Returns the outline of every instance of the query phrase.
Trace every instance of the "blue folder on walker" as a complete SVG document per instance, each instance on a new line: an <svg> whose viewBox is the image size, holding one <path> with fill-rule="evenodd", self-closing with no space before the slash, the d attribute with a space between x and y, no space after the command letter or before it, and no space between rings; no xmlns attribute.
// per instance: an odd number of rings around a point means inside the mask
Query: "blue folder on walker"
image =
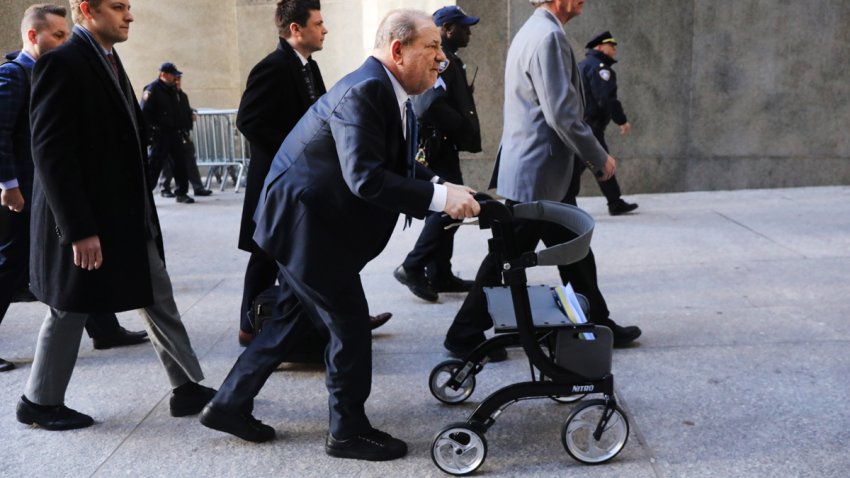
<svg viewBox="0 0 850 478"><path fill-rule="evenodd" d="M571 284L568 283L564 285L552 287L552 296L559 310L574 324L583 324L588 322L580 305ZM594 334L590 332L585 332L580 335L585 340L595 340Z"/></svg>

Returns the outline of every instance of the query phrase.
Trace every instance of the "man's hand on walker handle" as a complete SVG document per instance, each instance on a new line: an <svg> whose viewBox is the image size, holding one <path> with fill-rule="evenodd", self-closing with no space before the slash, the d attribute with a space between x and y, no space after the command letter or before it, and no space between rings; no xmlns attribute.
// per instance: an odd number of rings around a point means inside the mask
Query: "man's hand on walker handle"
<svg viewBox="0 0 850 478"><path fill-rule="evenodd" d="M95 235L80 240L72 243L72 247L74 254L74 265L90 271L101 267L103 260L102 252L99 237Z"/></svg>
<svg viewBox="0 0 850 478"><path fill-rule="evenodd" d="M480 213L480 206L473 196L477 192L466 186L453 184L447 182L444 184L447 188L447 198L444 212L454 219L459 220L476 216Z"/></svg>

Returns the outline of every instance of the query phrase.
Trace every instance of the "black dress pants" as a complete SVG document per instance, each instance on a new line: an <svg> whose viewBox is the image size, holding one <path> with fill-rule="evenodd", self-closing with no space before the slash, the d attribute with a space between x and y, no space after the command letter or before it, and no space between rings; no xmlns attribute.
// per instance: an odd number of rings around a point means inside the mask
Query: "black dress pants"
<svg viewBox="0 0 850 478"><path fill-rule="evenodd" d="M485 340L484 332L494 325L488 312L483 287L501 285L501 254L490 252L484 259L479 269L473 286L462 305L447 333L446 341L457 346L473 346ZM591 249L582 260L569 265L558 266L559 274L563 283L570 282L576 292L588 298L590 306L588 320L599 325L612 326L606 302L598 286L595 259ZM533 251L541 239L547 247L566 242L576 237L571 231L551 223L536 221L521 220L514 223L513 229L517 245L521 251ZM507 201L508 206L517 203L512 201Z"/></svg>
<svg viewBox="0 0 850 478"><path fill-rule="evenodd" d="M347 290L316 290L303 282L284 266L280 264L280 277L281 291L274 318L265 322L262 330L239 357L211 403L222 410L250 413L253 409L253 400L271 374L283 360L286 353L313 327L324 327L329 332L330 340L325 350L326 384L329 393L330 431L335 438L346 439L372 430L363 406L371 391L371 336L367 302L358 275Z"/></svg>
<svg viewBox="0 0 850 478"><path fill-rule="evenodd" d="M149 156L149 171L148 186L152 192L158 183L159 177L165 164L169 165L175 180L175 194L179 196L186 195L188 191L188 178L186 165L186 161L182 160L184 148L183 140L180 134L176 132L168 132L160 130L155 140L151 146Z"/></svg>

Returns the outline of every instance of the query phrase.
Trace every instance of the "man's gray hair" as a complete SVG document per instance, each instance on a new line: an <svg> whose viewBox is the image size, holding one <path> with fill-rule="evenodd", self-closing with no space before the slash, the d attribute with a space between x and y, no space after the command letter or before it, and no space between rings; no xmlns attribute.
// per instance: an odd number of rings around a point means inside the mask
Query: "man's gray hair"
<svg viewBox="0 0 850 478"><path fill-rule="evenodd" d="M546 3L550 3L554 0L529 0L530 4L534 7L538 7Z"/></svg>
<svg viewBox="0 0 850 478"><path fill-rule="evenodd" d="M376 35L374 49L379 50L388 47L393 41L398 40L404 45L408 45L416 39L418 28L428 23L433 23L432 17L426 13L418 10L408 9L398 9L388 13L381 22L378 28Z"/></svg>

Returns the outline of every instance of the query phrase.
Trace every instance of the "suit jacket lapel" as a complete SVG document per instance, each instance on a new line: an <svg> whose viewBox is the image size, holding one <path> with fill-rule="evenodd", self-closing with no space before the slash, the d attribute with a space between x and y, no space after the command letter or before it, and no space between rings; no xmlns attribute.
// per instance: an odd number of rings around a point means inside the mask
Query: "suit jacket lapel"
<svg viewBox="0 0 850 478"><path fill-rule="evenodd" d="M278 47L281 50L290 66L291 78L292 83L296 86L299 98L302 102L305 109L310 106L309 95L302 71L303 66L294 49L282 38Z"/></svg>

